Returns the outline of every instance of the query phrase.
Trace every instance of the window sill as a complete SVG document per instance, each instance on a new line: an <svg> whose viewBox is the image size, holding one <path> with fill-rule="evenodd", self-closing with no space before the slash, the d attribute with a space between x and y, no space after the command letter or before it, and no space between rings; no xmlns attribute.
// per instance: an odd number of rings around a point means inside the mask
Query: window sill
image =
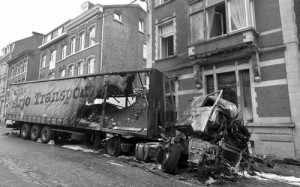
<svg viewBox="0 0 300 187"><path fill-rule="evenodd" d="M177 55L174 55L172 56L160 59L156 59L155 62L156 63L157 63L167 60L175 58L177 58Z"/></svg>
<svg viewBox="0 0 300 187"><path fill-rule="evenodd" d="M205 40L205 39L197 41L197 42L190 43L187 47L188 47L204 44L219 40L225 39L235 35L237 35L247 31L251 31L254 32L255 35L259 36L258 32L252 27L247 27L249 28L245 28L240 30L234 31L230 33L226 34L211 38Z"/></svg>
<svg viewBox="0 0 300 187"><path fill-rule="evenodd" d="M138 32L145 35L145 32L139 30Z"/></svg>
<svg viewBox="0 0 300 187"><path fill-rule="evenodd" d="M154 9L155 9L165 6L165 5L170 3L171 2L175 0L170 0L166 2L165 2L154 7Z"/></svg>
<svg viewBox="0 0 300 187"><path fill-rule="evenodd" d="M120 20L115 19L113 20L121 24L125 24Z"/></svg>

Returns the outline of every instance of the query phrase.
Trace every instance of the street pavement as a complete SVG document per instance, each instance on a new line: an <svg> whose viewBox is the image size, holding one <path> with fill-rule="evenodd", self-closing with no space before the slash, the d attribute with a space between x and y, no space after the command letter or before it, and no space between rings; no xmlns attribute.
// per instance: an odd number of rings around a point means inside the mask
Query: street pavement
<svg viewBox="0 0 300 187"><path fill-rule="evenodd" d="M24 187L46 186L52 187L69 186L116 186L197 186L197 185L178 180L163 177L125 163L120 159L113 157L107 157L102 153L88 153L67 149L57 145L52 145L39 143L28 140L24 140L19 137L17 133L11 133L11 131L0 126L0 186L20 186Z"/></svg>

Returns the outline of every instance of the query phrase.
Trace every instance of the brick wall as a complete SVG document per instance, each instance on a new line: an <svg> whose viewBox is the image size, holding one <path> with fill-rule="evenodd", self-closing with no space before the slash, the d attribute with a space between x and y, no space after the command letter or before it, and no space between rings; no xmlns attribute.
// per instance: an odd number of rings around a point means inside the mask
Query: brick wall
<svg viewBox="0 0 300 187"><path fill-rule="evenodd" d="M261 81L266 81L280 79L286 79L286 69L285 64L277 64L279 65L275 65L269 66L261 67Z"/></svg>
<svg viewBox="0 0 300 187"><path fill-rule="evenodd" d="M138 30L139 19L143 19L146 27L146 13L141 9L137 7L131 7L122 10L122 21L120 22L113 18L113 14L109 16L105 17L104 23L104 27L103 56L103 71L109 72L112 71L120 71L129 70L142 69L146 67L146 61L143 57L143 44L146 44L146 34ZM116 8L104 8L104 14L113 13Z"/></svg>
<svg viewBox="0 0 300 187"><path fill-rule="evenodd" d="M259 117L291 117L289 98L287 85L278 85L276 86L261 87L255 88L255 89L257 96L256 101L258 106L257 107L257 113Z"/></svg>

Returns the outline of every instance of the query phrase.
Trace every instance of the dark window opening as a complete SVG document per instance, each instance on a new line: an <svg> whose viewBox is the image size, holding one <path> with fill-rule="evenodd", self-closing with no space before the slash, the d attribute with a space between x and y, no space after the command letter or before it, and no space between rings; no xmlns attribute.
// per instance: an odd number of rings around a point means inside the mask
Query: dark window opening
<svg viewBox="0 0 300 187"><path fill-rule="evenodd" d="M168 37L162 38L162 58L166 58L174 55L174 46L173 35Z"/></svg>
<svg viewBox="0 0 300 187"><path fill-rule="evenodd" d="M227 33L226 20L226 16L225 3L221 3L221 4L214 6L208 9L207 13L208 25L208 34L209 38L210 38L222 35Z"/></svg>

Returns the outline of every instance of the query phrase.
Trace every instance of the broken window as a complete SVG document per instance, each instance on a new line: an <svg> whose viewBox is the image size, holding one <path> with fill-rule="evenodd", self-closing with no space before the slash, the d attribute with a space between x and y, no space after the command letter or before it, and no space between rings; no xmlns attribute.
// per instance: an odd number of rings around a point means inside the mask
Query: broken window
<svg viewBox="0 0 300 187"><path fill-rule="evenodd" d="M159 45L160 51L159 49L160 54L159 57L160 59L165 58L167 58L172 56L175 54L174 47L174 28L173 21L169 21L169 22L159 26L159 34L160 32L159 39Z"/></svg>
<svg viewBox="0 0 300 187"><path fill-rule="evenodd" d="M190 42L192 43L196 42L200 40L212 38L219 36L238 30L245 28L254 26L254 9L253 0L201 0L194 2L189 5L190 19Z"/></svg>

